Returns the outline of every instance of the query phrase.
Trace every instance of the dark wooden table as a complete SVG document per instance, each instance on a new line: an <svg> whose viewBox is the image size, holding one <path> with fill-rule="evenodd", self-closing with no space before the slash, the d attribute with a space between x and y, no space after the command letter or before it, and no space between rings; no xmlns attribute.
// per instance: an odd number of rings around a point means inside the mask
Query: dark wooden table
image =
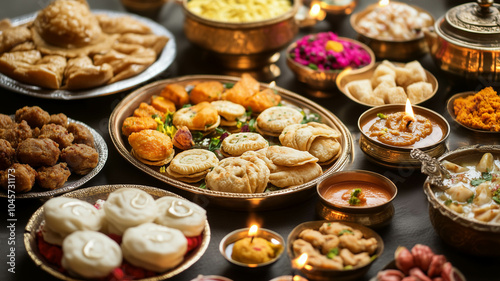
<svg viewBox="0 0 500 281"><path fill-rule="evenodd" d="M437 236L429 220L427 201L422 189L425 178L418 170L398 169L390 170L376 165L368 161L358 147L359 133L357 127L357 117L367 109L353 102L337 91L323 93L325 97L320 97L298 82L287 67L283 55L277 63L282 75L276 79L277 85L305 96L327 108L341 119L350 130L356 144L354 161L345 169L360 169L373 171L389 177L399 187L398 195L394 202L395 214L390 225L377 231L384 239L385 251L362 280L368 280L393 259L395 249L401 245L409 248L418 243L428 245L437 253L446 255L451 262L464 273L468 280L479 281L499 280L498 269L500 259L474 257L456 251ZM218 247L221 240L226 234L236 229L246 227L250 219L257 217L263 221L262 227L276 231L286 238L291 230L300 223L319 219L315 213L315 207L318 201L315 195L298 204L266 212L245 212L223 209L207 204L206 208L212 235L209 247L201 259L187 270L171 279L188 281L200 274L226 276L236 281L253 280L269 280L278 276L291 274L290 260L285 254L274 265L261 269L244 270L227 262L219 252ZM37 105L51 113L62 112L74 119L82 121L96 129L105 138L109 151L109 157L103 170L83 187L112 184L139 184L163 188L186 197L190 195L151 177L138 170L118 154L110 139L107 127L110 114L117 103L131 91L91 99L66 101L34 98L0 88L0 113L13 114L17 108ZM53 280L52 276L35 266L25 250L23 242L24 227L32 213L44 203L39 200L16 200L15 246L15 273L8 272L6 262L12 246L7 243L10 233L5 226L7 222L7 201L2 198L0 241L0 280ZM174 34L177 45L177 57L171 67L153 80L194 74L223 74L221 69L206 61L202 50L189 43L183 33L184 16L180 6L172 2L165 4L156 20ZM420 58L421 64L438 78L439 88L437 95L422 105L443 114L450 123L451 131L447 144L449 151L470 144L500 144L497 137L475 134L456 125L445 111L446 101L452 94L468 90L478 90L491 83L483 80L465 84L460 81L450 81L434 65L429 55ZM341 36L355 38L356 34L349 24L349 17L338 16L321 22L312 28L301 30L296 39L308 33L334 31ZM18 0L1 2L0 18L15 17L34 12L47 5L48 0ZM444 1L420 0L416 1L404 1L427 9L437 19L450 8L463 1ZM91 8L124 11L118 0L93 0L89 2ZM376 1L360 0L356 12Z"/></svg>

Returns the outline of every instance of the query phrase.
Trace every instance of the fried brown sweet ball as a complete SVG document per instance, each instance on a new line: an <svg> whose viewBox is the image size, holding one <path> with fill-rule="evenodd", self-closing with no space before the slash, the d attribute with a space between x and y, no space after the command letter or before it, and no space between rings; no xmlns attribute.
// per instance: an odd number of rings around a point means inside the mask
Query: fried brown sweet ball
<svg viewBox="0 0 500 281"><path fill-rule="evenodd" d="M15 149L13 149L11 145L7 140L1 139L0 140L0 170L2 170L6 169L12 165L15 161Z"/></svg>
<svg viewBox="0 0 500 281"><path fill-rule="evenodd" d="M50 119L50 114L39 107L37 106L30 107L26 106L22 108L17 110L15 114L15 121L19 123L23 120L24 120L29 124L31 128L39 127L40 128L45 124L49 123Z"/></svg>
<svg viewBox="0 0 500 281"><path fill-rule="evenodd" d="M52 166L56 164L58 160L60 155L60 151L57 143L50 139L46 138L39 139L29 138L20 143L16 150L16 154L17 158L20 163L28 164L33 167L46 166Z"/></svg>
<svg viewBox="0 0 500 281"><path fill-rule="evenodd" d="M84 144L74 144L70 146L63 149L61 155L61 159L66 162L73 172L80 175L84 175L88 173L97 166L98 162L98 155L97 151L93 148Z"/></svg>
<svg viewBox="0 0 500 281"><path fill-rule="evenodd" d="M15 124L11 117L7 115L4 114L0 114L0 129L5 129L10 128Z"/></svg>
<svg viewBox="0 0 500 281"><path fill-rule="evenodd" d="M26 121L22 120L20 123L14 124L14 126L10 128L6 129L0 129L0 138L9 141L12 147L15 148L19 145L18 144L27 139L32 137L32 130Z"/></svg>
<svg viewBox="0 0 500 281"><path fill-rule="evenodd" d="M33 168L26 164L15 163L4 171L0 171L0 185L6 190L12 190L11 186L14 185L15 192L27 192L31 190L35 182L36 172ZM9 184L9 175L10 174L11 181Z"/></svg>
<svg viewBox="0 0 500 281"><path fill-rule="evenodd" d="M60 125L64 127L67 127L68 125L68 119L66 115L62 113L58 113L60 114L54 114L50 115L50 119L49 123Z"/></svg>
<svg viewBox="0 0 500 281"><path fill-rule="evenodd" d="M68 132L68 130L64 127L60 125L54 124L45 124L40 131L38 138L47 138L52 140L58 143L61 149L71 145L74 139L74 138L73 134Z"/></svg>
<svg viewBox="0 0 500 281"><path fill-rule="evenodd" d="M94 148L95 147L94 142L94 138L92 134L88 128L81 124L75 123L70 123L68 126L68 132L72 133L74 137L73 143L76 143L85 144L89 146Z"/></svg>
<svg viewBox="0 0 500 281"><path fill-rule="evenodd" d="M71 173L66 163L60 163L50 167L41 167L37 169L36 181L40 187L47 189L52 189L50 190L61 188L67 180L71 174Z"/></svg>

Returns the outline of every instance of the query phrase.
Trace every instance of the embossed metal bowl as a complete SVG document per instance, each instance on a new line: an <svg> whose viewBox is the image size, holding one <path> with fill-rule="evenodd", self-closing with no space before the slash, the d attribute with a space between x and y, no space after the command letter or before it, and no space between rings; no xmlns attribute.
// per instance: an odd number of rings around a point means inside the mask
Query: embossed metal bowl
<svg viewBox="0 0 500 281"><path fill-rule="evenodd" d="M188 9L187 4L188 0L183 0L183 8L185 15L184 32L188 40L205 50L209 51L220 64L226 68L242 70L249 69L255 69L264 67L277 61L280 55L277 53L291 42L298 32L298 27L295 16L302 1L292 0L293 4L291 9L285 13L277 17L266 20L244 23L235 23L216 21L201 17L193 13Z"/></svg>
<svg viewBox="0 0 500 281"><path fill-rule="evenodd" d="M370 171L356 170L354 171L343 171L335 173L319 182L317 185L317 190L320 200L317 205L317 213L323 218L327 220L338 220L358 223L373 228L380 227L388 224L393 216L395 211L392 201L397 196L397 188L395 184L387 178L379 174ZM335 204L328 200L325 196L328 189L331 185L346 182L351 182L354 181L372 183L388 191L391 197L388 201L379 205L366 207L354 206L342 206Z"/></svg>
<svg viewBox="0 0 500 281"><path fill-rule="evenodd" d="M81 279L71 276L67 273L61 272L58 267L48 262L40 253L37 242L37 233L44 221L43 210L43 205L32 215L25 228L24 239L24 245L30 257L36 265L56 278L67 281L81 281ZM171 196L181 198L179 195L157 188L148 186L123 184L124 185L109 185L95 186L75 191L62 195L63 197L76 198L87 202L93 204L99 199L105 200L111 192L121 188L134 188L142 190L148 193L155 199L166 196ZM156 281L168 279L184 271L200 259L207 249L210 241L211 231L207 220L202 235L202 241L197 248L185 255L184 260L177 266L169 270L154 276L137 280L152 281Z"/></svg>
<svg viewBox="0 0 500 281"><path fill-rule="evenodd" d="M337 221L354 229L360 230L363 234L365 238L376 238L378 246L370 263L360 267L355 267L351 269L338 270L318 268L313 267L309 265L304 266L300 271L306 276L308 280L313 280L328 281L333 280L338 281L361 280L368 271L373 263L383 252L384 248L384 244L382 239L376 232L369 228L359 224L351 222ZM323 223L333 222L331 221L309 221L298 225L291 231L287 239L287 252L290 259L292 260L297 258L294 253L293 248L293 243L301 232L306 229L313 229L318 230Z"/></svg>
<svg viewBox="0 0 500 281"><path fill-rule="evenodd" d="M420 160L414 159L410 156L411 149L416 148L412 146L398 146L386 144L376 140L364 132L363 128L368 121L376 118L378 113L386 114L394 112L405 112L405 104L390 104L371 108L363 113L358 120L358 128L361 133L359 144L366 157L377 164L387 167L392 168L406 167L407 168L419 168L421 165ZM427 153L433 157L437 157L443 154L446 150L446 141L450 132L450 128L449 124L443 116L433 111L423 107L413 105L412 107L415 114L422 115L431 119L441 128L443 134L441 139L430 145L423 147L416 147L421 150Z"/></svg>
<svg viewBox="0 0 500 281"><path fill-rule="evenodd" d="M500 24L500 5L493 3L493 0L478 0L477 3L468 3L457 6L451 9L444 15L436 21L433 28L428 29L424 29L425 37L429 46L431 55L438 68L454 77L458 77L465 78L472 81L477 81L478 78L482 78L488 81L500 81L500 39Z"/></svg>
<svg viewBox="0 0 500 281"><path fill-rule="evenodd" d="M432 185L429 176L424 183L424 191L429 202L429 214L432 225L439 236L449 245L463 252L480 256L500 256L500 224L482 222L464 217L450 209L437 199L435 195L436 186ZM500 146L496 146L474 145L476 146L463 147L445 154L438 159L440 161L447 160L451 162L459 163L463 161L471 162L480 159L484 153L491 152L497 160L500 156Z"/></svg>
<svg viewBox="0 0 500 281"><path fill-rule="evenodd" d="M405 40L385 40L367 36L363 32L360 28L359 25L360 20L379 6L379 4L371 4L364 10L360 12L352 14L350 18L350 23L353 28L358 34L358 39L369 46L375 54L378 60L386 59L400 61L409 61L420 58L428 52L427 44L423 32L413 39ZM434 20L431 14L425 10L417 6L407 4L418 11L427 14ZM399 3L401 2L391 1L391 3Z"/></svg>
<svg viewBox="0 0 500 281"><path fill-rule="evenodd" d="M286 53L287 64L299 81L307 84L311 88L320 90L327 89L331 89L336 87L336 79L345 69L333 70L314 70L306 66L299 64L292 59L289 54L295 47L297 43L293 43L287 48ZM355 69L349 70L348 73L351 74L363 73L372 68L375 63L375 56L373 52L369 47L362 43L352 39L343 37L338 37L339 40L351 42L352 43L358 45L364 49L370 56L371 61L368 65Z"/></svg>

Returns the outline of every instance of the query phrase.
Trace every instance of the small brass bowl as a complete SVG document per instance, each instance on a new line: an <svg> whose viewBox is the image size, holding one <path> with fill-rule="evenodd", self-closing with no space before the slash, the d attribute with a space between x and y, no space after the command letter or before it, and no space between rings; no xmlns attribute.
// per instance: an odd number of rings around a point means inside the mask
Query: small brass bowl
<svg viewBox="0 0 500 281"><path fill-rule="evenodd" d="M151 18L154 18L158 16L163 6L168 0L121 0L122 4L127 11Z"/></svg>
<svg viewBox="0 0 500 281"><path fill-rule="evenodd" d="M289 55L291 50L295 48L297 44L295 42L287 48L286 53L287 64L299 81L304 83L314 89L321 90L335 88L337 76L344 71L344 69L334 70L314 70L308 67L295 62ZM342 37L338 37L339 40L347 41L360 46L369 54L371 60L369 64L356 69L349 69L350 74L364 73L375 65L375 56L372 50L364 44L358 41L348 38Z"/></svg>
<svg viewBox="0 0 500 281"><path fill-rule="evenodd" d="M294 0L291 9L280 16L266 20L243 23L236 23L216 21L201 17L193 13L188 9L187 4L188 0L183 0L183 8L185 15L184 32L188 40L194 44L208 51L225 68L241 70L262 68L276 62L279 58L279 51L291 42L298 32L298 25L295 19L301 1Z"/></svg>
<svg viewBox="0 0 500 281"><path fill-rule="evenodd" d="M424 184L424 191L429 202L429 212L430 220L437 234L449 245L459 250L474 255L481 256L500 257L500 223L487 223L467 218L455 212L450 209L436 198L434 191L438 188L430 184L430 180L428 177ZM438 159L440 161L446 160L455 163L478 161L484 153L490 152L497 160L500 156L500 146L490 145L477 145L473 146L463 147L445 154Z"/></svg>
<svg viewBox="0 0 500 281"><path fill-rule="evenodd" d="M407 40L387 40L379 39L367 36L363 33L359 26L359 23L361 19L378 7L378 4L372 4L362 11L351 15L350 19L350 23L353 28L358 34L358 39L369 46L375 54L378 60L386 59L405 62L417 59L426 54L429 50L423 32L421 33L415 38ZM430 13L423 9L412 5L408 5L420 12L428 14L432 19L432 24L434 24L434 19ZM399 3L401 2L391 1L391 3Z"/></svg>
<svg viewBox="0 0 500 281"><path fill-rule="evenodd" d="M411 158L410 153L413 148L418 148L433 157L438 157L446 151L446 141L450 132L450 128L449 124L443 116L429 109L414 105L412 107L415 114L421 115L430 119L436 123L442 131L442 135L441 139L432 144L423 147L405 146L399 146L389 145L378 141L370 137L364 132L363 127L370 120L376 118L378 113L386 114L396 112L405 112L405 104L390 104L371 108L363 113L358 120L358 128L361 132L360 143L360 147L368 159L380 165L390 168L397 168L402 167L418 169L421 165L421 161Z"/></svg>
<svg viewBox="0 0 500 281"><path fill-rule="evenodd" d="M275 232L264 228L259 228L255 236L266 239L275 245L281 246L281 248L276 252L276 256L272 259L268 261L263 263L253 264L249 264L237 261L232 258L232 254L234 243L239 240L248 237L248 233L250 228L242 228L229 233L222 239L219 245L219 252L223 255L225 259L234 264L242 267L249 268L263 267L271 264L277 261L281 256L284 250L285 241L282 236Z"/></svg>
<svg viewBox="0 0 500 281"><path fill-rule="evenodd" d="M363 266L350 269L338 270L318 268L313 267L308 264L301 269L301 272L310 280L328 281L333 280L337 281L360 280L368 271L375 260L383 254L384 246L382 238L377 233L371 229L362 225L356 223L341 221L337 221L352 228L360 230L363 234L365 238L369 238L374 237L377 241L378 246L373 256L376 256L369 263ZM293 243L301 232L306 229L311 229L318 230L323 223L327 223L332 221L310 221L300 224L291 231L287 239L287 252L290 259L292 260L297 258L294 253L293 248Z"/></svg>
<svg viewBox="0 0 500 281"><path fill-rule="evenodd" d="M317 184L317 190L320 200L317 206L317 211L318 215L327 220L338 220L358 223L373 228L381 227L388 224L393 216L395 211L392 201L397 196L397 188L395 184L387 178L374 172L359 170L354 171L344 171L332 174ZM379 205L366 207L352 206L341 206L330 201L325 197L330 185L345 182L354 182L352 181L372 183L388 191L391 197L387 202Z"/></svg>

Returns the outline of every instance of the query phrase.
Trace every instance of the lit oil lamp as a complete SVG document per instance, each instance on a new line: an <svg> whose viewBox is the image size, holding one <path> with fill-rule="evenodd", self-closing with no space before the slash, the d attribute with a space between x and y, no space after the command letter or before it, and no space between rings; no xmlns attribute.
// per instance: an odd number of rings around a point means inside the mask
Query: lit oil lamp
<svg viewBox="0 0 500 281"><path fill-rule="evenodd" d="M380 0L378 3L379 7L384 7L389 5L390 4L390 0Z"/></svg>
<svg viewBox="0 0 500 281"><path fill-rule="evenodd" d="M297 14L296 19L298 20L300 28L301 27L309 27L313 26L319 21L320 21L324 20L326 16L326 12L321 9L320 1L313 1L310 6L309 10L308 11L306 6L302 6L299 10Z"/></svg>
<svg viewBox="0 0 500 281"><path fill-rule="evenodd" d="M221 241L219 249L222 255L229 261L234 264L245 267L261 267L275 262L282 255L284 240L280 235L270 230L260 228L255 223L249 228L239 229L232 232L225 236L223 240Z"/></svg>
<svg viewBox="0 0 500 281"><path fill-rule="evenodd" d="M269 281L307 281L307 279L297 274L295 274L295 271L299 271L306 266L306 264L308 257L307 253L303 253L297 258L292 260L291 265L292 263L292 271L293 269L292 275L287 275L281 276L274 278Z"/></svg>

